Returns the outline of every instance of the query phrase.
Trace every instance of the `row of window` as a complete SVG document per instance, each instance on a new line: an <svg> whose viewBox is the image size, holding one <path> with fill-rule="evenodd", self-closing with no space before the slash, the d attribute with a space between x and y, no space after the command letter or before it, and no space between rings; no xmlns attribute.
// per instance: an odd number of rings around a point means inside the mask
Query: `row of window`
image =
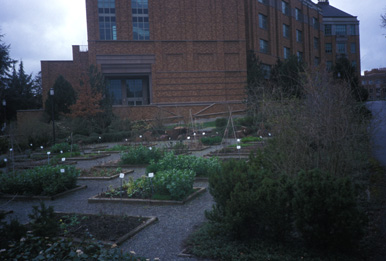
<svg viewBox="0 0 386 261"><path fill-rule="evenodd" d="M362 80L362 85L367 85L367 84L371 85L375 84L379 84L383 83L386 84L386 79L380 80L382 79L379 79L375 80L367 80L369 81L365 80Z"/></svg>
<svg viewBox="0 0 386 261"><path fill-rule="evenodd" d="M325 25L324 26L324 32L326 36L335 35L345 36L346 35L357 35L356 29L357 31L357 27L355 24L345 25L347 24L343 24L335 25L327 24Z"/></svg>
<svg viewBox="0 0 386 261"><path fill-rule="evenodd" d="M336 45L337 53L342 54L347 54L347 44L345 43L337 43ZM326 43L325 46L325 52L328 53L332 53L332 43ZM356 53L356 49L357 47L356 43L350 43L350 51L352 54Z"/></svg>
<svg viewBox="0 0 386 261"><path fill-rule="evenodd" d="M100 35L100 40L117 40L116 19L115 4L115 0L98 0L99 29ZM131 2L132 18L133 40L149 40L150 38L148 7L148 0L132 0Z"/></svg>

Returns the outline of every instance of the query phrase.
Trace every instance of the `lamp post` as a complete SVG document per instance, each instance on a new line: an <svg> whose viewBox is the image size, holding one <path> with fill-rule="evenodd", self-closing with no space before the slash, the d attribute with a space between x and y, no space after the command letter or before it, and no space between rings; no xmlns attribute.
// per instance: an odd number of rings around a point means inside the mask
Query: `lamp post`
<svg viewBox="0 0 386 261"><path fill-rule="evenodd" d="M4 131L6 127L6 100L4 99L3 98L2 103L4 111Z"/></svg>
<svg viewBox="0 0 386 261"><path fill-rule="evenodd" d="M55 124L54 109L54 90L52 87L50 90L50 95L52 98L52 117L53 133L53 144L55 144Z"/></svg>

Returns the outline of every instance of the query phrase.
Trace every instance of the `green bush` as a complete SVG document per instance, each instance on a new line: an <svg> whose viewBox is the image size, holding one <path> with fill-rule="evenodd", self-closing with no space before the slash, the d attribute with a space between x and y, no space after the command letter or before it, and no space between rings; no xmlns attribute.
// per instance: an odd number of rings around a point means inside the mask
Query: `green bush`
<svg viewBox="0 0 386 261"><path fill-rule="evenodd" d="M216 128L225 128L227 124L228 120L225 118L218 118L215 120L215 124Z"/></svg>
<svg viewBox="0 0 386 261"><path fill-rule="evenodd" d="M1 213L0 214L0 248L3 249L14 243L19 241L22 237L26 235L27 229L24 225L20 224L20 223L17 219L13 219L8 223L4 222L3 219L5 218L5 214Z"/></svg>
<svg viewBox="0 0 386 261"><path fill-rule="evenodd" d="M207 158L185 155L176 155L172 152L164 154L166 155L158 161L151 161L150 165L147 168L147 172L153 172L155 173L160 171L173 169L186 170L192 170L196 176L203 177L209 177L210 174L220 168L220 161L216 158Z"/></svg>
<svg viewBox="0 0 386 261"><path fill-rule="evenodd" d="M173 170L166 170L158 172L154 177L153 181L155 192L158 192L160 194L166 194L165 192L170 195L172 199L177 200L182 200L188 196L192 192L195 175L193 171L187 169L183 170L171 169Z"/></svg>
<svg viewBox="0 0 386 261"><path fill-rule="evenodd" d="M29 214L30 221L32 229L33 232L35 236L44 237L53 237L58 235L60 226L55 217L54 210L53 206L46 207L44 203L45 202L40 202L40 208L37 206L33 206L33 209L31 214Z"/></svg>
<svg viewBox="0 0 386 261"><path fill-rule="evenodd" d="M254 137L250 136L249 137L245 137L241 139L241 142L244 143L255 142L262 141L262 138L258 137Z"/></svg>
<svg viewBox="0 0 386 261"><path fill-rule="evenodd" d="M74 166L44 166L40 167L36 167L33 169L23 171L15 174L14 173L0 174L0 192L7 194L32 195L51 196L67 190L76 187L76 183L79 172ZM61 169L65 169L65 173L61 173Z"/></svg>
<svg viewBox="0 0 386 261"><path fill-rule="evenodd" d="M156 148L151 149L147 147L141 146L137 147L130 147L128 150L121 154L121 164L137 165L138 164L149 164L152 159L155 163L156 162L161 158L163 153L160 149Z"/></svg>
<svg viewBox="0 0 386 261"><path fill-rule="evenodd" d="M64 152L70 152L71 150L71 145L67 143L60 143L52 146L50 150L53 153L60 153L61 151ZM73 144L72 147L72 152L78 152L79 150L79 146L77 144Z"/></svg>
<svg viewBox="0 0 386 261"><path fill-rule="evenodd" d="M202 137L201 140L202 143L207 146L215 145L216 144L220 144L222 140L222 138L218 136L214 136L216 137Z"/></svg>
<svg viewBox="0 0 386 261"><path fill-rule="evenodd" d="M317 169L309 171L301 171L298 176L294 191L293 206L295 222L297 228L306 242L323 249L327 248L336 250L355 247L363 235L364 224L365 217L358 207L354 188L352 182L347 178L336 177Z"/></svg>
<svg viewBox="0 0 386 261"><path fill-rule="evenodd" d="M209 180L210 186L210 191L216 203L211 212L206 212L207 218L213 222L218 222L224 225L232 236L238 239L248 239L252 238L269 239L277 241L283 241L287 238L291 231L291 204L292 192L290 180L284 176L275 177L269 170L261 168L254 168L242 162L233 161L224 163L221 170L211 175Z"/></svg>

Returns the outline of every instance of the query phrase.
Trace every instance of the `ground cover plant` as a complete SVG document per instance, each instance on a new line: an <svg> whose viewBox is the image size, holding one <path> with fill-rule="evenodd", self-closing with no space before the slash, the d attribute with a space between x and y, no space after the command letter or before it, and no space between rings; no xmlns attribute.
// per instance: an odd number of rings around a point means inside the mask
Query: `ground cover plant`
<svg viewBox="0 0 386 261"><path fill-rule="evenodd" d="M144 164L149 164L151 160L157 161L162 157L163 153L163 151L158 148L141 146L137 147L129 147L129 149L123 153L121 155L120 163L123 164L133 165Z"/></svg>
<svg viewBox="0 0 386 261"><path fill-rule="evenodd" d="M148 173L152 172L156 174L161 171L174 169L183 170L192 170L197 177L209 177L210 173L214 172L220 168L220 161L216 158L208 158L198 157L190 155L176 155L172 152L168 152L158 161L151 161L149 166L147 168Z"/></svg>
<svg viewBox="0 0 386 261"><path fill-rule="evenodd" d="M76 187L76 182L80 172L73 166L55 166L45 165L22 171L15 173L2 173L0 176L0 192L5 194L20 195L51 196Z"/></svg>
<svg viewBox="0 0 386 261"><path fill-rule="evenodd" d="M0 219L0 233L1 243L0 259L3 260L134 260L145 260L144 258L136 257L130 253L126 254L116 248L117 245L113 245L112 249L105 248L98 240L109 240L119 238L122 233L127 233L144 222L146 218L123 216L111 216L102 214L96 215L72 214L58 214L54 213L53 207L46 207L42 202L39 206L34 206L32 212L29 216L31 220L30 224L26 226L21 224L16 220L12 220L9 224ZM72 238L79 238L82 242L74 241ZM65 238L60 238L57 236L65 236Z"/></svg>
<svg viewBox="0 0 386 261"><path fill-rule="evenodd" d="M80 150L78 145L77 144L59 143L54 145L50 148L50 152L52 153L56 153L73 152L78 152Z"/></svg>
<svg viewBox="0 0 386 261"><path fill-rule="evenodd" d="M129 181L124 183L122 187L116 188L110 187L109 191L102 194L102 197L113 197L117 198L122 197L129 198L146 199L169 200L183 200L193 192L193 186L195 174L193 171L184 169L185 170L169 169L157 173L152 179L144 176L138 179L134 180L130 177Z"/></svg>

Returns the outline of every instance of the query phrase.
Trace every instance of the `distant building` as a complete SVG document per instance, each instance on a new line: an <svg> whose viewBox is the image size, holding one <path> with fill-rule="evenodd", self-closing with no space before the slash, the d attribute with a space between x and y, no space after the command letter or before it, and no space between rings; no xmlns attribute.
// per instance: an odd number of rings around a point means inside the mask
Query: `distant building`
<svg viewBox="0 0 386 261"><path fill-rule="evenodd" d="M162 112L163 117L176 118L188 113L195 117L220 115L230 108L234 111L243 111L247 78L247 55L251 50L260 58L268 74L278 59L285 59L292 55L296 55L308 64L313 66L324 65L330 66L335 62L337 55L346 55L360 71L359 36L359 23L357 19L329 5L329 1L320 1L316 4L309 0L114 0L86 0L88 43L87 47L73 46L73 61L42 61L42 79L44 99L58 75L62 74L73 86L77 86L82 73L86 71L90 65L97 65L106 78L107 86L114 97L114 112L123 118L138 119L153 119L157 113Z"/></svg>
<svg viewBox="0 0 386 261"><path fill-rule="evenodd" d="M382 68L378 69L373 69L370 71L365 71L364 76L361 77L362 85L364 88L368 90L369 94L369 100L382 100L386 99L386 68Z"/></svg>

